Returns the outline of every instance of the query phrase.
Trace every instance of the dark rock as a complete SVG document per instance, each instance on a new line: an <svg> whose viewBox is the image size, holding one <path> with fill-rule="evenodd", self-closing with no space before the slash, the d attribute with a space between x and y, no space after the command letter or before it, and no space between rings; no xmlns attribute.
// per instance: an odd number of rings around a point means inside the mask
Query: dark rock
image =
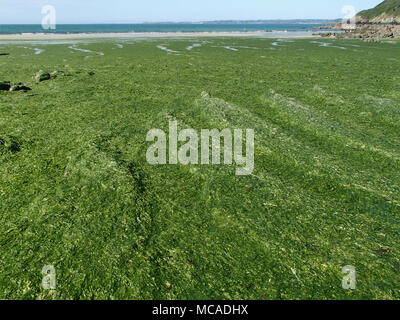
<svg viewBox="0 0 400 320"><path fill-rule="evenodd" d="M11 86L10 83L11 82L5 81L1 82L0 83L0 90L7 91L9 90Z"/></svg>
<svg viewBox="0 0 400 320"><path fill-rule="evenodd" d="M26 92L32 90L31 88L23 84L16 84L18 85L14 85L10 87L9 91L22 91Z"/></svg>
<svg viewBox="0 0 400 320"><path fill-rule="evenodd" d="M47 72L40 70L40 71L36 73L33 77L33 78L36 82L40 82L44 81L49 80L51 79L51 75Z"/></svg>

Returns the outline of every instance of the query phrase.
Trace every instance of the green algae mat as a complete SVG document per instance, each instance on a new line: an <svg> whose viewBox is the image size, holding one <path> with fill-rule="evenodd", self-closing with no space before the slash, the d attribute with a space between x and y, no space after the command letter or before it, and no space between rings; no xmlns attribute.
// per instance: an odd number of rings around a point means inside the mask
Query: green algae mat
<svg viewBox="0 0 400 320"><path fill-rule="evenodd" d="M0 299L400 299L400 43L325 39L270 39L238 38L117 39L40 42L0 42L0 66L0 81L30 87L30 92L0 90ZM254 129L254 169L249 175L235 175L236 164L149 164L145 155L152 144L145 138L150 130L155 128L168 133L170 121L176 121L179 130L191 128L197 132L206 129ZM50 79L36 81L32 77L40 71L50 74ZM346 277L353 277L353 288L345 287Z"/></svg>

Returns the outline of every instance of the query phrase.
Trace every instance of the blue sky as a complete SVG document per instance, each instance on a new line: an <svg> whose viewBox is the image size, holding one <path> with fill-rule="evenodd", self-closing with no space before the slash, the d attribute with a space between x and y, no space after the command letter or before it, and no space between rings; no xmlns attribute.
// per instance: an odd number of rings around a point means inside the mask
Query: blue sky
<svg viewBox="0 0 400 320"><path fill-rule="evenodd" d="M49 4L55 6L57 14L57 23L129 23L163 21L202 21L206 20L249 19L273 19L338 18L342 17L341 10L344 5L353 5L358 11L378 5L383 0L255 0L134 0L117 0L111 1L107 0L0 0L0 24L7 24L14 23L18 24L25 23L40 24L42 19L41 10L42 6Z"/></svg>

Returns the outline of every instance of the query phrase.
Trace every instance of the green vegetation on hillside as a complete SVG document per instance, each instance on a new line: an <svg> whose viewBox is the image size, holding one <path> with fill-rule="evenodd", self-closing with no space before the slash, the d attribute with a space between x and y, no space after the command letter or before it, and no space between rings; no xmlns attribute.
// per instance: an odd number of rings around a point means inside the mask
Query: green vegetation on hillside
<svg viewBox="0 0 400 320"><path fill-rule="evenodd" d="M374 8L367 10L362 11L356 16L363 21L370 21L377 22L380 20L384 21L391 18L396 18L400 20L400 0L385 0Z"/></svg>
<svg viewBox="0 0 400 320"><path fill-rule="evenodd" d="M41 43L0 43L0 51L11 53L0 57L0 80L29 85L32 91L0 92L0 299L400 299L400 287L400 73L400 44L395 42L369 43L357 40L326 40L300 39L285 42L273 39L217 38L200 39L102 40L48 45ZM251 176L235 176L233 166L188 166L178 165L150 166L146 160L146 133L155 127L167 131L169 119L177 119L180 129L251 128L255 130L255 170ZM46 291L41 286L44 265L54 265L57 277L57 290ZM357 290L342 289L342 266L353 265L357 272ZM58 76L36 83L32 78L40 70ZM201 96L202 91L210 92L210 97Z"/></svg>

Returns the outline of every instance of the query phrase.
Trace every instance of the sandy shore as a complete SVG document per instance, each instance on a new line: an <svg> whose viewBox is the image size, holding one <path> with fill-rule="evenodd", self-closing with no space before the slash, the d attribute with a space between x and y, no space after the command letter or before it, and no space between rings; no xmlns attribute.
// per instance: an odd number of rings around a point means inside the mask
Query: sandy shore
<svg viewBox="0 0 400 320"><path fill-rule="evenodd" d="M312 34L312 32L180 32L150 33L91 33L69 34L45 34L41 33L31 34L0 34L0 41L3 40L63 40L86 39L96 39L119 38L133 39L136 38L159 38L196 37L245 37L278 38L306 38L319 37Z"/></svg>

